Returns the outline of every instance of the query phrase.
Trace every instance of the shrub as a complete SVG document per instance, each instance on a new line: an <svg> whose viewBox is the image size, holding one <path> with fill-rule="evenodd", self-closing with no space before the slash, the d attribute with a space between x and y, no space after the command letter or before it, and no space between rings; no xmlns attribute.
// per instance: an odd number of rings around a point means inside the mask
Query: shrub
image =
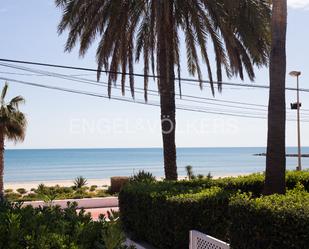
<svg viewBox="0 0 309 249"><path fill-rule="evenodd" d="M5 197L8 201L18 201L22 196L22 195L18 193L10 192L11 193L7 193L6 192Z"/></svg>
<svg viewBox="0 0 309 249"><path fill-rule="evenodd" d="M139 182L152 183L156 181L156 178L152 175L153 174L149 172L145 172L144 170L139 171L136 175L135 173L130 179L130 181L137 182Z"/></svg>
<svg viewBox="0 0 309 249"><path fill-rule="evenodd" d="M19 188L16 190L19 194L23 195L27 193L27 190L24 188Z"/></svg>
<svg viewBox="0 0 309 249"><path fill-rule="evenodd" d="M262 248L279 249L308 249L309 241L309 195L306 191L290 191L284 196L277 195L269 196L253 199L249 196L245 194L233 198L230 204L231 222L230 236L231 242L231 247L239 249L258 249Z"/></svg>
<svg viewBox="0 0 309 249"><path fill-rule="evenodd" d="M90 191L93 192L97 189L98 186L97 185L93 185L90 187Z"/></svg>
<svg viewBox="0 0 309 249"><path fill-rule="evenodd" d="M240 193L251 193L251 196L255 198L260 197L263 190L264 180L264 174L253 174L248 176L233 177L218 179L212 179L208 178L174 182L170 181L156 182L149 184L141 182L131 182L125 186L119 195L119 204L124 227L127 233L134 239L143 240L147 241L160 248L187 248L188 233L190 229L196 229L228 242L229 238L228 225L230 221L228 202L229 203L228 197ZM287 187L294 188L300 183L304 184L304 190L308 190L308 181L309 177L307 172L287 172ZM250 216L248 216L248 223L249 225ZM238 231L234 226L233 231Z"/></svg>
<svg viewBox="0 0 309 249"><path fill-rule="evenodd" d="M87 185L87 181L86 178L85 178L81 176L80 176L74 179L74 185L75 189L80 189L85 186Z"/></svg>
<svg viewBox="0 0 309 249"><path fill-rule="evenodd" d="M101 248L112 249L126 248L121 245L123 240L121 236L105 238L105 236L113 231L117 235L123 234L119 229L119 221L114 213L108 217L114 222L108 223L102 215L98 221L92 221L89 214L86 214L82 209L81 213L76 211L77 203L70 203L67 208L63 210L59 207L54 207L34 208L30 206L23 208L19 205L15 205L3 202L0 205L0 248L17 249L31 248L50 249L97 249Z"/></svg>
<svg viewBox="0 0 309 249"><path fill-rule="evenodd" d="M13 189L5 189L4 192L6 194L14 192Z"/></svg>
<svg viewBox="0 0 309 249"><path fill-rule="evenodd" d="M121 191L119 197L119 202L121 214L121 218L126 232L130 234L133 239L141 240L145 240L152 244L158 248L187 248L189 241L189 230L196 229L211 235L215 235L218 238L227 239L228 216L228 201L229 193L217 187L209 188L197 193L190 193L184 189L184 193L176 195L172 195L172 191L152 192L151 187L147 189L146 185L136 184L134 185L130 184Z"/></svg>

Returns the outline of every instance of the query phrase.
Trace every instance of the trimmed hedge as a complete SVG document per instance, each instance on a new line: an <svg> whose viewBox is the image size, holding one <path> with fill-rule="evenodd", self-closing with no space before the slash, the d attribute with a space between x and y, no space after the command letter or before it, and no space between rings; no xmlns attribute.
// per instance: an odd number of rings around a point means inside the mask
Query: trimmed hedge
<svg viewBox="0 0 309 249"><path fill-rule="evenodd" d="M228 226L229 222L225 217L228 212L228 207L230 194L218 187L212 187L197 193L189 193L172 196L167 194L143 193L131 186L131 190L127 192L121 191L119 200L120 202L121 218L126 230L134 239L147 241L158 248L169 248L174 249L188 248L189 242L188 230L197 229L208 234L213 235L221 239L227 239ZM132 205L125 205L130 202Z"/></svg>
<svg viewBox="0 0 309 249"><path fill-rule="evenodd" d="M253 199L246 195L240 195L232 200L230 204L231 220L231 226L230 230L231 244L235 249L259 249L263 248L276 249L309 249L309 193L305 192L299 192L293 191L284 196L276 195Z"/></svg>
<svg viewBox="0 0 309 249"><path fill-rule="evenodd" d="M128 183L119 194L119 202L121 217L125 231L134 239L148 242L159 248L188 248L188 235L190 229L196 229L228 242L230 241L229 230L229 225L231 221L229 210L229 198L237 193L252 193L252 197L260 197L263 189L264 179L264 174L253 174L248 176L224 178L215 180L205 179L201 180L170 182L156 182L151 184L143 183ZM306 190L309 191L309 172L287 172L287 188L293 188L299 183L303 184Z"/></svg>

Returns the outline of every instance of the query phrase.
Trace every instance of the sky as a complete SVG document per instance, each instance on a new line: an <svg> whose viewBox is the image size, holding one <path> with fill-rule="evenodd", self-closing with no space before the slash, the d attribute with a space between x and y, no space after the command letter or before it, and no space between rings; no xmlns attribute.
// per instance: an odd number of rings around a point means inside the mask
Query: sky
<svg viewBox="0 0 309 249"><path fill-rule="evenodd" d="M162 147L160 124L160 111L158 107L85 96L22 85L10 81L9 98L21 94L26 100L26 104L20 108L26 114L28 122L27 134L24 143L6 143L7 148L21 149L40 148L116 148L139 147ZM67 35L58 36L57 28L61 15L60 10L55 7L53 1L41 0L0 0L0 24L1 34L0 38L1 58L42 62L92 68L96 68L95 53L94 45L83 58L79 57L77 48L70 53L64 53L64 46ZM176 143L177 147L218 147L265 146L267 135L267 120L244 118L178 110L176 116L177 120ZM296 70L302 71L301 80L301 87L309 89L309 71L307 65L309 32L306 26L309 22L309 0L288 0L287 71ZM50 77L27 75L18 75L26 72L0 66L0 77L74 89L103 94L107 93L106 88L78 83ZM215 99L220 100L237 101L267 105L268 99L268 90L253 88L241 88L225 86L222 93L216 93ZM232 109L222 106L188 102L178 100L176 104L199 108L205 108L209 110L237 112L253 112L249 110ZM206 85L201 92L198 85L189 85L183 84L183 94L212 98L210 91ZM296 146L296 121L287 121L287 146ZM242 83L268 85L268 68L256 69L256 81L252 83L247 79ZM309 123L304 122L301 126L302 134L302 144L309 147ZM47 70L65 74L77 74L81 72L46 68L36 68L32 66L26 66L31 68ZM301 93L301 99L304 109L309 109L309 93ZM295 92L287 91L287 104L296 100ZM295 88L295 79L287 75L287 85ZM113 96L120 96L119 87L112 90ZM295 119L296 113L289 110L288 119ZM82 76L92 80L96 79L95 73ZM142 80L136 77L136 85L142 88ZM150 81L150 88L156 91L156 82ZM136 65L135 72L142 72L142 65ZM189 77L183 64L182 77ZM158 101L158 96L151 96L150 101ZM241 83L240 79L234 78L229 81ZM181 52L182 62L185 62L185 53ZM309 120L309 111L303 118ZM126 93L126 98L130 100L130 94ZM101 81L107 81L104 74ZM142 95L137 95L137 99L142 99ZM1 87L5 82L0 80ZM203 71L206 79L205 67ZM266 112L261 113L266 117Z"/></svg>

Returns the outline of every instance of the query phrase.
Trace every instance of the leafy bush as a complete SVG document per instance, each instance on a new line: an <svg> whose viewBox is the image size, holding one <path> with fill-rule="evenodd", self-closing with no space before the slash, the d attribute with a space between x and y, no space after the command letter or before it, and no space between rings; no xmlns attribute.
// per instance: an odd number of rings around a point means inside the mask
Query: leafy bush
<svg viewBox="0 0 309 249"><path fill-rule="evenodd" d="M133 175L130 179L131 182L137 182L152 183L156 181L156 178L154 177L152 173L144 171L145 170L142 170L138 172L139 173Z"/></svg>
<svg viewBox="0 0 309 249"><path fill-rule="evenodd" d="M14 192L13 189L5 189L4 192L6 194Z"/></svg>
<svg viewBox="0 0 309 249"><path fill-rule="evenodd" d="M309 192L293 190L288 192L285 196L276 195L252 199L248 194L243 194L233 198L230 204L231 222L230 236L232 248L240 249L258 249L262 248L279 249L308 249L309 241Z"/></svg>
<svg viewBox="0 0 309 249"><path fill-rule="evenodd" d="M98 186L96 185L92 185L90 188L91 193L92 192L96 190Z"/></svg>
<svg viewBox="0 0 309 249"><path fill-rule="evenodd" d="M115 249L126 248L121 245L123 241L122 233L119 229L119 221L117 217L112 214L108 217L114 222L109 223L102 215L98 221L91 220L90 216L83 211L76 213L76 204L72 203L64 210L58 207L47 207L34 209L30 206L23 208L19 205L14 205L2 202L0 205L0 248L13 249L22 249L26 248L41 249ZM110 236L111 231L118 235L116 239L112 236L107 238L106 236ZM107 240L109 244L106 244Z"/></svg>
<svg viewBox="0 0 309 249"><path fill-rule="evenodd" d="M24 188L19 188L16 190L19 194L23 195L27 193L26 189Z"/></svg>

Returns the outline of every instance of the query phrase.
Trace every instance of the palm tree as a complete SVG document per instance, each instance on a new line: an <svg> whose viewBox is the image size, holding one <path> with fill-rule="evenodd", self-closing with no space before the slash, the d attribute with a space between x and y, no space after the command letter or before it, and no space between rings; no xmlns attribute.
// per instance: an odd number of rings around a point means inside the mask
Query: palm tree
<svg viewBox="0 0 309 249"><path fill-rule="evenodd" d="M4 183L3 179L4 171L4 151L5 147L4 144L6 139L16 142L24 140L27 122L24 114L19 111L19 105L25 102L23 96L17 96L13 98L8 102L5 102L5 98L7 93L8 87L8 83L5 83L0 98L0 105L1 103L0 110L0 200L3 199L3 195Z"/></svg>
<svg viewBox="0 0 309 249"><path fill-rule="evenodd" d="M274 193L285 194L285 181L286 159L285 143L286 115L285 88L286 66L286 40L287 18L287 0L273 0L272 21L272 37L270 61L270 89L268 115L268 130L267 153L266 165L265 194L272 194Z"/></svg>
<svg viewBox="0 0 309 249"><path fill-rule="evenodd" d="M80 0L55 0L57 6L63 11L62 18L58 27L59 35L68 30L68 38L64 49L69 52L79 43L80 47L79 54L83 56L94 41L99 38L96 55L98 66L97 77L99 81L102 68L108 71L108 93L111 97L112 83L116 84L120 70L122 94L125 94L126 75L129 75L129 81L132 98L134 98L134 62L142 62L144 66L144 97L147 102L147 92L149 81L149 70L152 75L157 74L157 83L160 97L165 176L167 180L177 180L177 175L175 135L176 124L175 115L175 68L179 79L181 70L180 55L180 47L184 43L186 48L188 72L193 76L197 75L202 89L202 69L200 65L201 59L205 64L213 95L214 93L213 74L207 42L211 41L214 49L214 58L219 91L221 91L222 71L224 69L228 77L239 75L243 80L245 70L252 81L254 77L253 65L261 66L267 64L270 41L269 31L270 8L267 0L241 0L235 1L223 0Z"/></svg>

